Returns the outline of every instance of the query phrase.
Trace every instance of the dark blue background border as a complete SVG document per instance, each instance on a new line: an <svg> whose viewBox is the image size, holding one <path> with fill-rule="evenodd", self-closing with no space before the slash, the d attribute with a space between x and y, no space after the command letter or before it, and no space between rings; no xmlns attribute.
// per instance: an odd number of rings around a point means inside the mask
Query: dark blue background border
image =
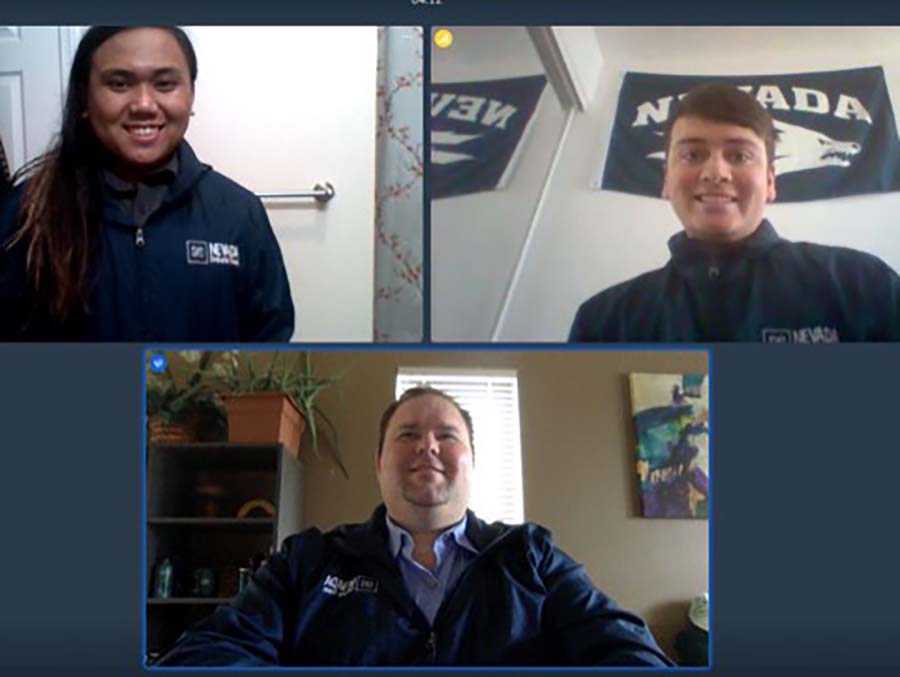
<svg viewBox="0 0 900 677"><path fill-rule="evenodd" d="M900 602L897 489L900 482L900 346L746 346L715 346L713 383L715 512L713 523L715 675L895 675L900 673ZM0 346L0 530L0 581L0 675L125 677L141 674L142 584L141 580L142 352L140 346ZM508 0L444 0L442 7L413 7L405 0L348 0L338 3L157 0L143 7L106 0L6 2L0 14L5 23L157 23L538 24L543 23L681 25L750 24L835 25L900 24L900 4L869 0L836 3L804 1L711 2L555 0L545 3ZM497 348L439 345L440 350Z"/></svg>
<svg viewBox="0 0 900 677"><path fill-rule="evenodd" d="M105 22L198 23L263 24L267 23L378 24L564 24L714 25L719 24L776 25L780 24L803 25L861 25L900 23L900 5L886 0L859 0L840 2L833 0L758 0L739 2L725 2L710 0L642 0L635 2L619 0L442 0L440 5L413 4L411 0L345 0L338 2L299 0L255 0L251 2L236 0L155 0L151 3L125 3L120 0L89 0L75 4L69 0L20 1L5 3L0 18L9 23L68 23L79 24Z"/></svg>

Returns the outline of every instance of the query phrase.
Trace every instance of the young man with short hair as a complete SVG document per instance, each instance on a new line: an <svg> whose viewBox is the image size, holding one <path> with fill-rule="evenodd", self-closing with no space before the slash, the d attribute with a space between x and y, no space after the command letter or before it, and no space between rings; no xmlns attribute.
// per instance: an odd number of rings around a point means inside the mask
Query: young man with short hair
<svg viewBox="0 0 900 677"><path fill-rule="evenodd" d="M609 288L581 304L568 335L571 342L616 342L739 341L787 342L900 341L900 277L877 257L850 249L783 240L764 216L765 206L776 197L774 157L776 135L771 116L751 95L725 84L709 84L693 89L679 104L666 129L666 161L663 197L668 199L685 229L668 240L672 256L666 266Z"/></svg>

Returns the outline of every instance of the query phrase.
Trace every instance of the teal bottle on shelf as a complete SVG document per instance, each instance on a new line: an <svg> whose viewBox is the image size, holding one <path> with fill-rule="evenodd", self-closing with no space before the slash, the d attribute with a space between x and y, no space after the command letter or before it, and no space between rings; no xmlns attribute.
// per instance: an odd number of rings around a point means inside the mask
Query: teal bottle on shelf
<svg viewBox="0 0 900 677"><path fill-rule="evenodd" d="M171 558L167 557L157 565L154 586L154 597L166 599L173 597L174 587L174 565Z"/></svg>

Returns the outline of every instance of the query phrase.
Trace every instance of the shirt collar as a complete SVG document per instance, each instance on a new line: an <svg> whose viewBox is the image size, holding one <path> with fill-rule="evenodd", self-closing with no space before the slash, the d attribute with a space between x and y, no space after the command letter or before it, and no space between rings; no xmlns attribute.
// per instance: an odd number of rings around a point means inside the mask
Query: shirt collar
<svg viewBox="0 0 900 677"><path fill-rule="evenodd" d="M388 531L389 543L389 550L392 557L397 558L404 546L413 542L411 534L391 519L386 512L385 517ZM458 522L445 530L438 536L438 540L443 539L450 539L458 545L477 555L478 551L471 542L465 532L467 524L468 515L464 514L463 518Z"/></svg>
<svg viewBox="0 0 900 677"><path fill-rule="evenodd" d="M161 167L148 174L140 182L131 182L123 179L110 169L103 169L103 178L105 185L114 191L121 193L127 193L136 191L138 184L153 185L172 185L176 179L179 169L178 154L174 152L169 161Z"/></svg>

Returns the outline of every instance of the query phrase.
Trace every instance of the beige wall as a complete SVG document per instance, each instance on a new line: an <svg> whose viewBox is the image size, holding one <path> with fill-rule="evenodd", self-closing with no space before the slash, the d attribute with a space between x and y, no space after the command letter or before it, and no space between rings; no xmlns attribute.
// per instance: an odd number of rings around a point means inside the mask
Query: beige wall
<svg viewBox="0 0 900 677"><path fill-rule="evenodd" d="M433 366L514 369L518 371L523 458L525 518L550 528L558 545L585 566L596 585L626 607L645 617L664 649L672 654L675 635L685 626L689 598L708 589L708 521L699 520L639 518L640 501L635 470L635 435L631 423L628 372L707 373L708 363L705 352L358 352L316 353L313 363L323 376L346 370L339 399L334 391L322 395L322 406L339 428L343 453L351 478L347 480L324 459L307 458L304 510L305 523L327 529L339 523L366 520L380 499L373 467L379 415L392 398L397 367Z"/></svg>

